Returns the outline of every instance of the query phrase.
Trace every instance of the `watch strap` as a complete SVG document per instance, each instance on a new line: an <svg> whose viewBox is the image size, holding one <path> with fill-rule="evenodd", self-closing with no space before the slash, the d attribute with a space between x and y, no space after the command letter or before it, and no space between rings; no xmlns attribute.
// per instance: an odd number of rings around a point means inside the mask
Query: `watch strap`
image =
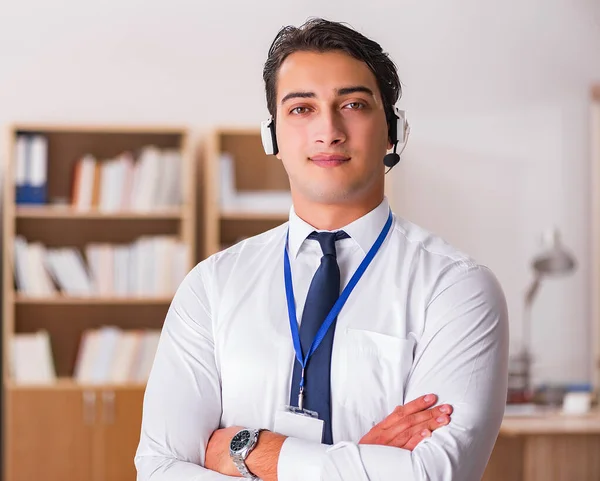
<svg viewBox="0 0 600 481"><path fill-rule="evenodd" d="M242 476L242 477L256 481L260 479L250 472L245 462L245 461L241 455L233 455L232 460L234 464Z"/></svg>

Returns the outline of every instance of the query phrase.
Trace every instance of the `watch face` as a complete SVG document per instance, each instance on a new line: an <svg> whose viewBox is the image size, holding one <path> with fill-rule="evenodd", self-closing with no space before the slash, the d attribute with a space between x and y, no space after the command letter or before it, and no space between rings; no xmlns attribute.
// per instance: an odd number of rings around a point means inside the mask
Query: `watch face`
<svg viewBox="0 0 600 481"><path fill-rule="evenodd" d="M248 443L250 439L250 433L247 429L236 434L233 438L231 442L231 449L233 452L237 452L244 448Z"/></svg>

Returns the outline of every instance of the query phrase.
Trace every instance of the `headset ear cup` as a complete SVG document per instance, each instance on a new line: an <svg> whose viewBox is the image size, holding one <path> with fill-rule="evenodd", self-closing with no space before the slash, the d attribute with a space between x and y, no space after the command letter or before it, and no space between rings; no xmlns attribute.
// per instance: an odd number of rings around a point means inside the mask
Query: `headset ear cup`
<svg viewBox="0 0 600 481"><path fill-rule="evenodd" d="M406 140L406 133L407 127L406 116L405 111L401 110L394 106L393 111L391 118L388 121L388 126L389 132L390 142L395 145L397 143L404 144Z"/></svg>
<svg viewBox="0 0 600 481"><path fill-rule="evenodd" d="M405 112L406 111L400 110L396 107L394 107L391 115L388 119L388 130L389 140L393 147L393 152L386 155L385 156L383 161L385 166L391 169L400 162L400 154L397 153L398 144L406 144L407 126Z"/></svg>
<svg viewBox="0 0 600 481"><path fill-rule="evenodd" d="M407 127L405 111L400 110L396 108L396 141L401 144L404 144L406 141L406 131Z"/></svg>

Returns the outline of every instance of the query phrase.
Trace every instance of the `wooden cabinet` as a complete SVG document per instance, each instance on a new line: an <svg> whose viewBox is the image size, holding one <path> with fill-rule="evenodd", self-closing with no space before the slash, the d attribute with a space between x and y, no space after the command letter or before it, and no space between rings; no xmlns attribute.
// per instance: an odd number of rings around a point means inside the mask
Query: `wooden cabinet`
<svg viewBox="0 0 600 481"><path fill-rule="evenodd" d="M88 396L85 400L82 391L67 389L8 389L6 393L6 436L5 443L7 451L6 462L6 481L29 481L38 479L48 481L91 480L90 471L93 456L94 424L94 409L93 400Z"/></svg>
<svg viewBox="0 0 600 481"><path fill-rule="evenodd" d="M102 388L88 388L65 383L59 386L47 387L11 387L7 389L6 470L6 481L29 481L34 480L55 481L134 481L136 477L134 457L139 440L142 414L143 388L128 387Z"/></svg>

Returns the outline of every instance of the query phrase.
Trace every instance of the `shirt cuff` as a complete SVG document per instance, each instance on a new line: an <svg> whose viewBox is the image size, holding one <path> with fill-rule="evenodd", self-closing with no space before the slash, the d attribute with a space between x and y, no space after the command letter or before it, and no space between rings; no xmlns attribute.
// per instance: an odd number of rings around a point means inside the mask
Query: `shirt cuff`
<svg viewBox="0 0 600 481"><path fill-rule="evenodd" d="M278 481L320 481L321 477L321 471L326 452L330 446L318 443L306 441L298 438L288 437L284 442L281 449L278 462Z"/></svg>

